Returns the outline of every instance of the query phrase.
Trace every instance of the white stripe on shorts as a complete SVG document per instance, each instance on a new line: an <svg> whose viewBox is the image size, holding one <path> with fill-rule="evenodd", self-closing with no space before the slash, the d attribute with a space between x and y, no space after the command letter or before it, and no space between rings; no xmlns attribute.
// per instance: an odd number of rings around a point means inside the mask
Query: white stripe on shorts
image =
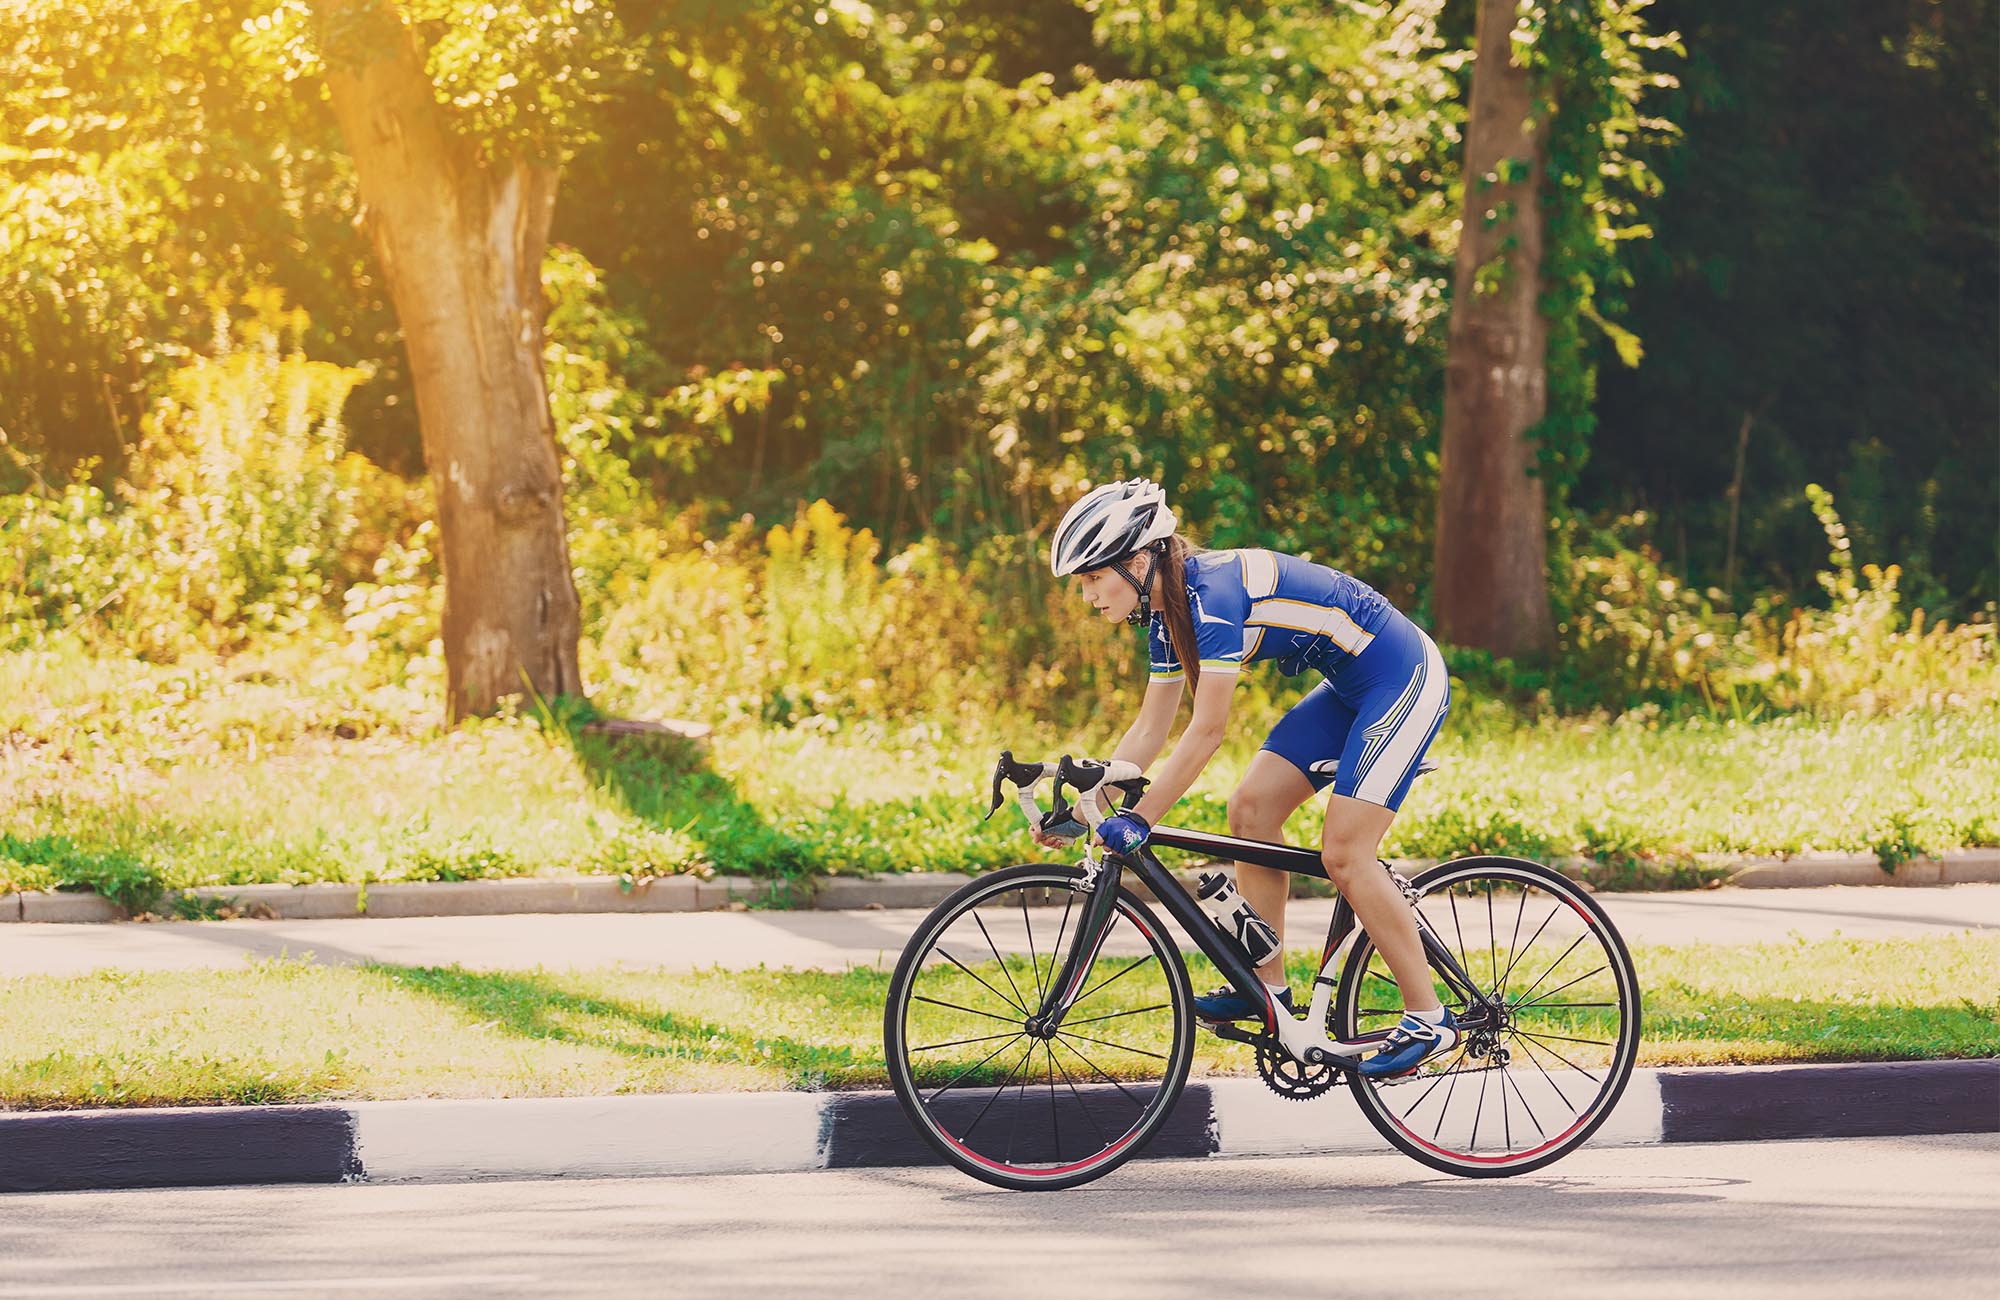
<svg viewBox="0 0 2000 1300"><path fill-rule="evenodd" d="M1424 643L1424 661L1412 678L1422 677L1417 698L1375 759L1360 776L1355 791L1356 798L1386 806L1386 802L1419 758L1422 748L1439 721L1448 700L1449 678L1438 650L1429 637L1418 629Z"/></svg>

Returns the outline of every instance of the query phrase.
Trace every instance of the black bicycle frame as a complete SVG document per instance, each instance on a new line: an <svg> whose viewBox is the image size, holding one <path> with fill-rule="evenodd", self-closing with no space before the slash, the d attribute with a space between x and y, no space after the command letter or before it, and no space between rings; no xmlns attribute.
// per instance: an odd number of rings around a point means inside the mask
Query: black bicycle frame
<svg viewBox="0 0 2000 1300"><path fill-rule="evenodd" d="M1153 828L1149 843L1130 856L1105 852L1087 903L1062 964L1029 1026L1053 1034L1094 962L1111 923L1113 906L1124 870L1131 869L1235 989L1254 1004L1265 1006L1266 1031L1275 1032L1276 1009L1242 949L1221 933L1183 885L1154 855L1152 845L1203 853L1212 858L1250 863L1323 879L1328 875L1318 852L1291 846L1163 826ZM1483 1004L1483 995L1444 944L1419 917L1419 933L1428 957L1475 1010ZM1338 900L1322 960L1322 966L1356 928L1356 916L1344 898Z"/></svg>

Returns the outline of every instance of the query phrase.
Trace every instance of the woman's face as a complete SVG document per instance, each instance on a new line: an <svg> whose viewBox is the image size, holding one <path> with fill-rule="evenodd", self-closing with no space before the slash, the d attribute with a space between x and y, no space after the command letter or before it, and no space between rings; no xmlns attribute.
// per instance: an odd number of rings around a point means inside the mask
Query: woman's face
<svg viewBox="0 0 2000 1300"><path fill-rule="evenodd" d="M1110 622L1124 622L1138 605L1138 594L1132 583L1108 566L1078 574L1082 595Z"/></svg>

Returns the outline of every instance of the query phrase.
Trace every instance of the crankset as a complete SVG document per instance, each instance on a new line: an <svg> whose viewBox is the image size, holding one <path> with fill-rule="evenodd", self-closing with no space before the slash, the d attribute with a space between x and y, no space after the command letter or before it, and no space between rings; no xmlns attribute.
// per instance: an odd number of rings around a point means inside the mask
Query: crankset
<svg viewBox="0 0 2000 1300"><path fill-rule="evenodd" d="M1330 1064L1324 1063L1313 1065L1302 1063L1280 1049L1260 1045L1256 1052L1256 1062L1259 1075L1273 1092L1286 1099L1303 1101L1321 1096L1341 1082L1340 1070Z"/></svg>

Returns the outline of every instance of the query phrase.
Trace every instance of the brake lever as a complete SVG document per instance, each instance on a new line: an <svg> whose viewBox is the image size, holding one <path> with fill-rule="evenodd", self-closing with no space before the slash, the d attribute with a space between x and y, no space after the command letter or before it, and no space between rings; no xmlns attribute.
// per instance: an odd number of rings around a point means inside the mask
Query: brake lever
<svg viewBox="0 0 2000 1300"><path fill-rule="evenodd" d="M1010 750L1005 750L996 764L991 783L991 805L985 819L989 818L1007 802L1002 783L1010 783L1017 787L1017 792L1028 792L1032 798L1032 788L1045 777L1045 765L1025 763L1015 760Z"/></svg>

